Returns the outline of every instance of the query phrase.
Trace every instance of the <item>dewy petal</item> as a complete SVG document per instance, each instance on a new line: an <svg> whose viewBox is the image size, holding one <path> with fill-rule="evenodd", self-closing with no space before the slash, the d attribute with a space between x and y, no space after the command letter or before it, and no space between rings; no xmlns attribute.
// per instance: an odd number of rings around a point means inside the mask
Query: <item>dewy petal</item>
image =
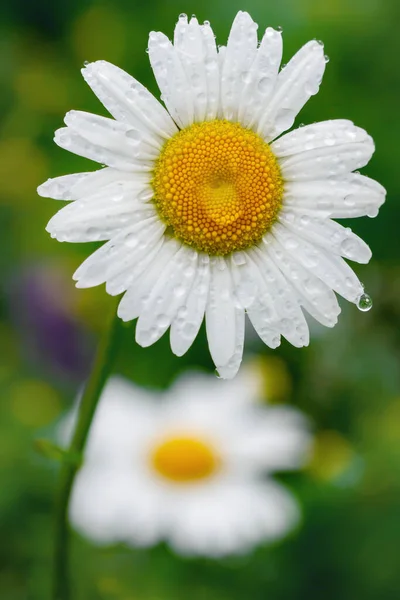
<svg viewBox="0 0 400 600"><path fill-rule="evenodd" d="M184 304L195 277L197 269L197 252L186 246L182 246L172 258L151 291L149 297L146 301L144 308L139 317L136 328L136 342L144 347L151 345L163 335L170 325L179 308Z"/></svg>
<svg viewBox="0 0 400 600"><path fill-rule="evenodd" d="M214 34L209 24L205 22L201 27L205 56L205 70L207 85L207 103L206 120L212 120L216 118L218 113L220 90L220 80L219 59Z"/></svg>
<svg viewBox="0 0 400 600"><path fill-rule="evenodd" d="M96 95L113 117L119 121L130 124L144 134L159 138L169 138L177 132L177 128L166 110L150 92L139 82L121 69L105 61L100 60L86 65L82 70L83 77Z"/></svg>
<svg viewBox="0 0 400 600"><path fill-rule="evenodd" d="M249 272L248 277L255 282L257 293L255 300L247 307L247 313L254 328L259 336L265 344L274 349L280 345L281 341L280 331L281 329L281 317L278 313L275 307L276 299L272 297L273 290L265 278L263 265L258 264L255 258L250 251L246 256L246 268Z"/></svg>
<svg viewBox="0 0 400 600"><path fill-rule="evenodd" d="M129 124L123 123L104 117L86 112L73 110L67 113L64 119L67 126L93 144L103 147L110 150L116 151L128 159L132 156L137 159L152 160L158 157L160 151L162 146L159 141L144 134Z"/></svg>
<svg viewBox="0 0 400 600"><path fill-rule="evenodd" d="M164 243L161 249L154 258L152 262L148 267L130 286L121 301L118 308L118 316L125 321L130 321L140 315L151 292L154 287L159 280L166 267L180 248L180 244L174 239L170 239Z"/></svg>
<svg viewBox="0 0 400 600"><path fill-rule="evenodd" d="M138 264L142 264L152 247L156 246L165 229L164 225L155 215L140 221L118 233L108 242L88 257L77 270L73 277L77 282L77 288L92 287L104 283L129 266L132 272Z"/></svg>
<svg viewBox="0 0 400 600"><path fill-rule="evenodd" d="M289 211L281 211L279 217L279 221L301 237L306 239L332 252L350 260L365 264L371 259L372 254L368 245L352 231L349 227L345 227L329 219L321 219L315 216L295 214Z"/></svg>
<svg viewBox="0 0 400 600"><path fill-rule="evenodd" d="M274 90L282 57L282 37L281 32L270 27L266 29L255 58L248 73L244 78L238 115L238 119L244 126L257 128L258 122L266 107L268 101Z"/></svg>
<svg viewBox="0 0 400 600"><path fill-rule="evenodd" d="M301 305L317 320L324 325L328 327L333 327L337 322L337 318L340 313L340 309L335 295L331 288L330 288L318 278L308 271L297 261L289 255L278 241L269 236L269 243L268 247L269 253L286 278L292 283L298 293Z"/></svg>
<svg viewBox="0 0 400 600"><path fill-rule="evenodd" d="M152 197L153 193L149 185L149 175L145 173L131 173L106 167L97 171L72 174L49 179L38 188L38 194L42 196L59 200L73 200L84 199L88 201L89 197L98 198L98 192L108 190L109 186L116 183L122 191L129 188L140 191L140 197L143 201L148 200Z"/></svg>
<svg viewBox="0 0 400 600"><path fill-rule="evenodd" d="M106 283L106 289L107 293L113 296L118 295L126 290L143 275L162 249L166 239L163 234L165 228L163 224L159 222L160 230L155 230L153 239L153 229L150 233L145 226L140 232L139 244L132 253L126 252L122 256L120 261L109 274Z"/></svg>
<svg viewBox="0 0 400 600"><path fill-rule="evenodd" d="M246 309L251 306L260 293L257 280L254 276L254 271L252 265L246 252L234 252L229 258L229 265L231 272L232 280L234 284L235 295L240 303L242 307Z"/></svg>
<svg viewBox="0 0 400 600"><path fill-rule="evenodd" d="M338 256L327 252L322 248L313 243L301 238L289 230L283 224L275 223L273 230L273 234L283 246L286 251L290 254L302 265L338 293L351 302L356 302L363 292L362 285L350 267L346 264L344 260ZM268 235L264 239L268 244Z"/></svg>
<svg viewBox="0 0 400 600"><path fill-rule="evenodd" d="M280 318L275 309L274 302L267 284L259 268L251 256L248 252L235 253L231 256L230 265L234 285L235 293L242 307L246 309L252 323L263 341L271 348L276 348L280 343Z"/></svg>
<svg viewBox="0 0 400 600"><path fill-rule="evenodd" d="M257 248L250 252L264 277L269 289L274 302L274 307L276 312L279 316L279 332L293 345L297 347L307 346L309 342L309 329L303 313L300 307L298 295L292 284L282 273L272 258L267 248Z"/></svg>
<svg viewBox="0 0 400 600"><path fill-rule="evenodd" d="M374 144L372 138L365 133L365 139L362 141L348 141L345 143L334 144L327 147L317 147L311 150L307 150L284 158L279 161L283 178L287 181L298 181L313 180L327 178L335 178L342 175L347 174L355 169L365 166L369 161L374 151Z"/></svg>
<svg viewBox="0 0 400 600"><path fill-rule="evenodd" d="M216 364L216 368L219 375L222 379L232 379L237 373L242 361L244 345L245 321L245 313L244 309L235 306L235 349L234 353L227 364L222 365Z"/></svg>
<svg viewBox="0 0 400 600"><path fill-rule="evenodd" d="M157 32L151 32L149 38L148 46L150 62L158 85L161 92L161 97L174 121L182 128L186 127L193 123L194 119L194 105L192 91L190 87L178 53L170 41L163 33Z"/></svg>
<svg viewBox="0 0 400 600"><path fill-rule="evenodd" d="M76 200L77 196L73 191L76 185L83 180L88 178L93 173L87 172L83 172L81 173L71 174L49 179L37 188L37 192L41 197L50 198L58 200ZM103 170L99 171L96 171L95 174L102 173ZM119 175L118 171L115 172Z"/></svg>
<svg viewBox="0 0 400 600"><path fill-rule="evenodd" d="M143 172L150 172L153 166L153 162L148 160L135 160L133 156L127 157L117 151L94 144L69 127L58 129L55 133L54 140L57 145L73 153L97 162L122 171Z"/></svg>
<svg viewBox="0 0 400 600"><path fill-rule="evenodd" d="M209 296L206 309L206 329L210 352L215 365L226 365L235 353L236 345L236 329L235 325L236 321L235 300L233 294L233 288L229 269L225 261L222 257L218 257L211 260L211 272Z"/></svg>
<svg viewBox="0 0 400 600"><path fill-rule="evenodd" d="M52 236L60 241L79 242L108 240L121 229L132 223L157 214L154 206L136 200L132 190L123 193L116 183L113 190L110 186L106 194L100 193L98 199L78 200L69 204L56 213L49 222L46 229Z"/></svg>
<svg viewBox="0 0 400 600"><path fill-rule="evenodd" d="M253 21L248 13L239 11L234 21L229 35L221 77L221 97L222 111L223 115L227 120L234 121L238 119L238 115L241 96L244 84L249 75L250 69L257 52L257 24Z"/></svg>
<svg viewBox="0 0 400 600"><path fill-rule="evenodd" d="M339 179L332 178L312 181L285 181L283 203L285 209L292 211L301 215L306 214L313 214L317 216L336 218L352 218L367 215L372 217L376 216L380 207L385 201L386 190L377 182L365 176L351 173Z"/></svg>
<svg viewBox="0 0 400 600"><path fill-rule="evenodd" d="M206 305L208 299L210 275L210 260L208 255L204 254L200 254L198 258L198 265L195 279L191 290L172 322L170 332L170 338L171 348L174 354L181 357L189 349L197 335L204 317Z"/></svg>
<svg viewBox="0 0 400 600"><path fill-rule="evenodd" d="M319 122L298 128L283 135L271 144L271 149L278 158L282 158L310 150L350 143L366 141L369 137L366 131L354 125L351 121L343 119L336 119Z"/></svg>
<svg viewBox="0 0 400 600"><path fill-rule="evenodd" d="M257 131L267 141L273 140L283 132L291 127L298 113L311 96L318 92L326 64L322 45L315 41L310 41L299 50L279 74L274 92L267 107L260 120Z"/></svg>
<svg viewBox="0 0 400 600"><path fill-rule="evenodd" d="M196 18L192 17L188 24L187 15L181 15L175 28L174 41L174 47L183 66L192 95L195 121L203 121L210 118L215 118L217 113L219 86L217 55L214 37L210 28L201 27ZM211 96L210 108L208 108L208 96Z"/></svg>

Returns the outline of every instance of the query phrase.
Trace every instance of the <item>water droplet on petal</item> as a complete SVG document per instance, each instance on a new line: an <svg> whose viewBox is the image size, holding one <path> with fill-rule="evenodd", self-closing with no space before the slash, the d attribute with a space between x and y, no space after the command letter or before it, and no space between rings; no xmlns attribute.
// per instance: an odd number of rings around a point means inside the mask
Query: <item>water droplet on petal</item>
<svg viewBox="0 0 400 600"><path fill-rule="evenodd" d="M161 315L158 315L156 320L159 327L163 328L168 326L170 322L170 320L168 316L164 314L159 314Z"/></svg>
<svg viewBox="0 0 400 600"><path fill-rule="evenodd" d="M134 129L131 129L127 131L125 135L130 141L131 139L134 144L138 144L141 140L141 133Z"/></svg>
<svg viewBox="0 0 400 600"><path fill-rule="evenodd" d="M365 294L361 294L357 301L357 305L359 310L365 312L369 311L372 307L373 306L373 302L371 298L368 294L364 293Z"/></svg>

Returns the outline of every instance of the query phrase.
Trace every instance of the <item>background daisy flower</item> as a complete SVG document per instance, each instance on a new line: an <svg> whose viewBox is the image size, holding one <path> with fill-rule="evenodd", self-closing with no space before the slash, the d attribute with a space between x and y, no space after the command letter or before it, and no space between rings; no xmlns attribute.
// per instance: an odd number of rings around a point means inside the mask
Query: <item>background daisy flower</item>
<svg viewBox="0 0 400 600"><path fill-rule="evenodd" d="M367 164L375 148L372 139L364 130L343 119L312 124L278 137L293 125L294 119L309 98L318 92L326 62L322 44L311 40L280 70L282 43L281 32L268 27L258 45L257 25L245 11L237 13L226 46L217 48L211 26L181 15L175 29L173 44L164 34L152 32L149 38L149 58L167 110L137 81L118 68L104 61L90 63L81 72L114 120L74 110L66 114L64 127L54 134L57 145L107 166L99 171L69 175L46 181L38 190L41 195L74 202L60 210L48 223L47 230L60 241L80 242L109 240L83 263L74 275L78 288L104 284L111 295L124 293L117 314L126 322L138 317L135 340L144 347L155 343L170 326L171 349L179 356L185 353L195 339L205 315L208 342L213 361L223 379L235 376L243 354L245 312L264 343L275 349L283 336L296 347L308 345L310 336L303 309L325 326L335 326L340 309L335 293L368 309L369 302L357 277L342 257L365 264L372 257L369 247L349 229L331 219L376 215L385 197L385 190L376 182L353 171Z"/></svg>
<svg viewBox="0 0 400 600"><path fill-rule="evenodd" d="M287 489L269 477L275 471L297 468L302 465L308 453L310 438L305 417L295 409L285 406L269 406L256 402L260 380L245 371L233 385L205 375L186 374L161 398L144 391L123 378L115 377L109 380L93 423L83 465L76 479L70 509L71 522L81 532L96 542L103 544L122 542L135 546L149 546L165 539L177 553L216 556L247 552L258 543L283 537L298 521L299 509L296 501Z"/></svg>

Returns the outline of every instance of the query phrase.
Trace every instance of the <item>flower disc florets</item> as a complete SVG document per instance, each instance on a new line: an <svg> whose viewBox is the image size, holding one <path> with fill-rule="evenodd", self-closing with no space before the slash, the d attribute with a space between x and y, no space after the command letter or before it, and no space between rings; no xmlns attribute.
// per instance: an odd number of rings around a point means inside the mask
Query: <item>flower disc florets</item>
<svg viewBox="0 0 400 600"><path fill-rule="evenodd" d="M256 133L239 125L221 119L192 125L181 131L166 142L155 167L153 183L155 194L154 200L161 217L172 229L175 237L198 250L214 255L223 255L250 247L259 241L274 221L281 205L282 195L282 179L276 159L269 146Z"/></svg>

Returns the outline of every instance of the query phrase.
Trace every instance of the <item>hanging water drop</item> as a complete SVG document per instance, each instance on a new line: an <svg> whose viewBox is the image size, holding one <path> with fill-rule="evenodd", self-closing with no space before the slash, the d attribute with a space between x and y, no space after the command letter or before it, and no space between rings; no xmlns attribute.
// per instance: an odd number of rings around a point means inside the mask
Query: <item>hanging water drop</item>
<svg viewBox="0 0 400 600"><path fill-rule="evenodd" d="M372 299L368 294L364 293L362 294L361 294L357 301L357 305L359 310L365 312L369 311L372 307L373 303Z"/></svg>

